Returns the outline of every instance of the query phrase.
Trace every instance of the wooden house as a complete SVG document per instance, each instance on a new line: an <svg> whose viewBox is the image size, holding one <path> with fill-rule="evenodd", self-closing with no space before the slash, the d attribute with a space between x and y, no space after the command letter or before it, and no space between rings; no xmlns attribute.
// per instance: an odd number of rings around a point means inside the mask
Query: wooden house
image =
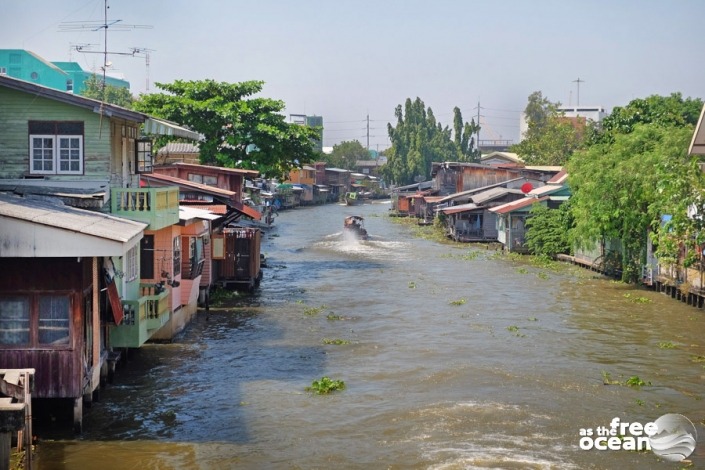
<svg viewBox="0 0 705 470"><path fill-rule="evenodd" d="M5 196L5 220L1 225L0 261L5 273L24 273L1 283L2 296L13 299L0 310L0 323L12 324L14 329L24 321L29 333L5 348L10 354L0 354L0 367L36 368L39 387L38 398L70 397L75 399L75 421L81 427L81 394L89 401L100 380L100 372L105 370L110 348L144 343L168 318L168 286L141 285L139 242L145 230L178 222L178 192L176 188L140 189L140 175L152 171L151 135L158 134L198 139L199 135L175 124L124 108L0 75L0 191L27 197ZM50 341L57 347L48 346L43 338L53 338L44 325L55 325L58 331L67 327L64 313L68 307L70 317L68 346L64 337ZM74 207L94 209L102 212L82 211Z"/></svg>
<svg viewBox="0 0 705 470"><path fill-rule="evenodd" d="M325 183L330 189L330 198L336 201L340 199L340 197L345 195L345 193L350 191L350 172L351 171L337 168L325 168L325 173L326 179Z"/></svg>
<svg viewBox="0 0 705 470"><path fill-rule="evenodd" d="M440 195L448 195L489 186L519 178L528 178L543 182L547 181L560 171L561 167L532 167L514 166L507 168L500 166L471 163L442 162L444 163L432 163L432 176L435 182L435 186L440 189Z"/></svg>
<svg viewBox="0 0 705 470"><path fill-rule="evenodd" d="M153 300L139 297L139 243L147 224L49 202L29 199L7 194L0 194L0 281L0 368L34 368L36 381L33 394L37 398L70 398L74 400L74 422L79 431L82 424L82 397L90 401L107 369L111 342L105 328L105 323L126 327L130 325L160 321ZM118 289L127 298L134 298L138 308L148 304L149 309L139 308L132 312L125 312L118 296ZM110 317L102 308L109 304Z"/></svg>
<svg viewBox="0 0 705 470"><path fill-rule="evenodd" d="M446 216L446 235L457 241L467 242L474 241L490 241L497 240L498 236L496 221L496 213L489 209L523 198L525 194L520 190L498 186L487 190L469 195L468 203L446 207L439 210Z"/></svg>
<svg viewBox="0 0 705 470"><path fill-rule="evenodd" d="M285 182L291 184L295 187L299 187L303 190L300 195L300 204L304 205L313 204L314 202L314 187L316 180L316 168L311 166L306 165L299 169L294 169L289 173L289 177Z"/></svg>
<svg viewBox="0 0 705 470"><path fill-rule="evenodd" d="M511 252L527 252L526 241L525 237L526 233L526 229L525 222L530 216L529 212L535 202L545 205L549 197L545 196L540 198L528 197L512 202L489 209L489 211L496 214L497 218L497 240L504 245L504 249Z"/></svg>

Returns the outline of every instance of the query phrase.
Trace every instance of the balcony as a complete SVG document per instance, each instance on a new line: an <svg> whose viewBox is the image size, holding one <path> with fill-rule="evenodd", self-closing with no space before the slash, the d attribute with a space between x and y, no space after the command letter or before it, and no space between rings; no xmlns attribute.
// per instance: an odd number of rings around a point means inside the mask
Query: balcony
<svg viewBox="0 0 705 470"><path fill-rule="evenodd" d="M179 195L177 187L165 187L161 188L111 188L111 213L116 216L148 223L147 230L156 230L179 223Z"/></svg>
<svg viewBox="0 0 705 470"><path fill-rule="evenodd" d="M160 328L169 320L170 316L168 305L168 297L170 293L169 288L159 289L153 284L140 284L140 298L136 300L122 300L124 318L120 325L110 326L110 347L140 347Z"/></svg>

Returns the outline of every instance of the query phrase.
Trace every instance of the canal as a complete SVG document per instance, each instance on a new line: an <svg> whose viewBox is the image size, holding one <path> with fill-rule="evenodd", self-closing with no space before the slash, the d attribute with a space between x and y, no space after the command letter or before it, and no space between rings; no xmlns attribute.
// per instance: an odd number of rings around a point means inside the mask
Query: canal
<svg viewBox="0 0 705 470"><path fill-rule="evenodd" d="M580 450L580 429L607 426L614 419L645 424L667 413L683 413L702 431L705 418L705 316L703 312L654 292L623 285L569 265L539 266L469 245L452 245L413 236L417 228L387 218L388 203L352 207L329 205L280 213L276 230L265 236L263 248L269 263L260 291L252 298L226 300L226 307L202 313L174 344L148 345L135 352L87 415L83 436L40 440L38 450L39 469L87 469L354 468L679 469L685 465L663 462L650 452ZM343 239L341 231L345 215L362 214L372 239L363 243ZM304 389L321 376L344 380L348 389L329 395L312 395ZM638 376L646 386L604 385L605 373L615 383ZM705 466L703 437L691 458L696 469ZM324 344L324 339L349 341L349 344Z"/></svg>

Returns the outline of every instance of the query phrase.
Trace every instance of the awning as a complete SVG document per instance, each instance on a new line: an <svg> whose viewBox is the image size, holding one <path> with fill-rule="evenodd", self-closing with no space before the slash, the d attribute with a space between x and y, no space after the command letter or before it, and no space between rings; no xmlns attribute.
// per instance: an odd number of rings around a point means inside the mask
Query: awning
<svg viewBox="0 0 705 470"><path fill-rule="evenodd" d="M223 216L216 214L214 214L208 210L201 209L185 206L179 206L179 220L190 220L196 218L200 219L215 220L220 218Z"/></svg>
<svg viewBox="0 0 705 470"><path fill-rule="evenodd" d="M169 121L152 117L147 117L144 123L144 132L147 134L158 135L175 136L198 141L202 137L196 132L194 132Z"/></svg>

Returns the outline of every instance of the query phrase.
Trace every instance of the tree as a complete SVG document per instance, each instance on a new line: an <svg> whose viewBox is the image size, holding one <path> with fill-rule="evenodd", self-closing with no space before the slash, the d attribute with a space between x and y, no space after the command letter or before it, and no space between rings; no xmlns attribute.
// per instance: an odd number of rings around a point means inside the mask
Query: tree
<svg viewBox="0 0 705 470"><path fill-rule="evenodd" d="M571 241L569 236L569 232L572 222L571 214L569 208L569 202L565 202L557 209L551 209L538 203L534 203L530 211L531 216L526 222L526 226L528 229L526 233L526 243L531 252L536 255L552 257L560 253L570 253L571 247Z"/></svg>
<svg viewBox="0 0 705 470"><path fill-rule="evenodd" d="M574 119L565 117L557 110L561 103L551 103L547 97L543 97L541 92L537 91L531 94L528 99L528 103L524 113L528 123L528 129L524 134L521 142L512 146L510 150L522 158L526 164L537 165L562 166L571 157L574 152L582 147L582 134L579 130L585 125Z"/></svg>
<svg viewBox="0 0 705 470"><path fill-rule="evenodd" d="M683 100L682 93L673 93L669 96L652 95L644 99L634 99L626 107L615 107L610 115L603 119L601 125L592 127L587 137L588 144L609 143L614 141L616 134L623 134L630 133L637 124L657 123L663 126L674 126L679 127L696 124L703 106L702 100L689 98Z"/></svg>
<svg viewBox="0 0 705 470"><path fill-rule="evenodd" d="M201 162L229 167L257 170L268 177L282 176L290 170L315 161L318 155L313 146L313 140L320 139L320 129L306 127L286 122L282 110L286 107L282 101L262 97L249 98L262 91L263 81L249 81L233 84L211 80L193 81L178 80L170 84L155 83L157 87L169 93L141 95L141 101L134 103L137 110L180 123L203 135L204 139L199 144Z"/></svg>
<svg viewBox="0 0 705 470"><path fill-rule="evenodd" d="M103 101L112 104L126 108L132 108L134 99L128 88L122 87L117 87L107 84L105 86L105 90L103 90L104 81L98 77L94 73L89 79L84 82L85 88L81 91L81 95L90 98Z"/></svg>
<svg viewBox="0 0 705 470"><path fill-rule="evenodd" d="M464 122L459 108L455 106L454 111L454 142L458 150L458 161L465 162L478 162L480 158L480 151L474 149L475 145L475 140L474 135L479 132L480 126L475 123L473 118L470 123Z"/></svg>
<svg viewBox="0 0 705 470"><path fill-rule="evenodd" d="M430 178L431 162L452 161L470 161L475 155L472 151L472 134L478 130L473 120L472 126L466 123L461 132L457 132L463 119L458 108L455 114L454 126L457 126L454 139L452 130L448 126L444 127L436 119L431 108L427 108L419 97L413 102L408 98L403 107L399 104L395 111L397 122L395 126L388 124L388 133L393 146L387 151L388 163L379 169L386 181L402 184L410 184L419 176L425 178Z"/></svg>
<svg viewBox="0 0 705 470"><path fill-rule="evenodd" d="M369 160L370 156L369 151L357 140L353 140L351 141L343 141L338 144L334 145L332 153L321 157L330 167L352 170L358 160Z"/></svg>
<svg viewBox="0 0 705 470"><path fill-rule="evenodd" d="M678 211L680 220L686 217L685 208L680 202L691 192L693 198L702 186L690 190L680 181L690 178L683 173L693 170L683 163L687 161L686 153L693 130L692 126L676 127L652 123L634 125L628 134L617 133L613 135L613 142L593 144L586 152L577 154L568 164L569 182L574 194L570 202L575 223L574 236L580 246L587 246L597 241L610 238L621 240L622 249L623 281L634 282L639 278L647 242L647 233L650 228L662 236L660 221L661 215Z"/></svg>
<svg viewBox="0 0 705 470"><path fill-rule="evenodd" d="M560 102L553 103L546 97L543 96L541 91L537 91L529 95L528 99L528 103L524 111L525 118L529 123L534 122L539 127L541 127L549 116L554 113L556 108L560 106Z"/></svg>

